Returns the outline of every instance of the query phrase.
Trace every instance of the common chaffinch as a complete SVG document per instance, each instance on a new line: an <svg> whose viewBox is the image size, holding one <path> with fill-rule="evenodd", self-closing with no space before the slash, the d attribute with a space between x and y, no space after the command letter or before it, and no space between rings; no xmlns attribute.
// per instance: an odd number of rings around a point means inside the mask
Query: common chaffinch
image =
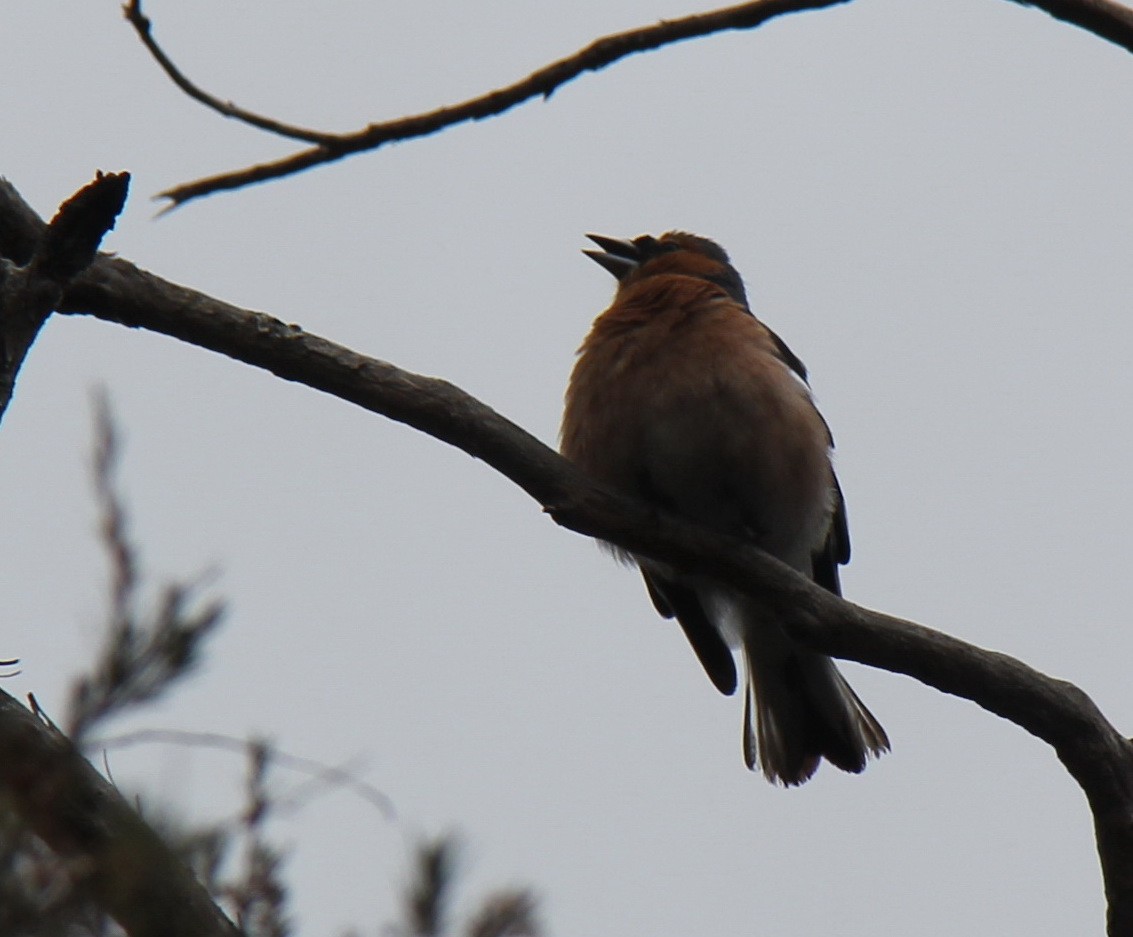
<svg viewBox="0 0 1133 937"><path fill-rule="evenodd" d="M843 497L831 464L832 437L810 394L806 369L784 342L751 313L741 278L721 246L700 236L675 231L627 240L587 235L600 249L583 251L619 280L614 301L596 320L582 345L567 388L560 451L596 479L717 530L746 539L838 595L838 567L849 561L850 549ZM661 616L677 619L714 686L729 696L738 688L733 649L739 650L746 672L743 748L745 763L775 783L797 786L812 776L823 757L842 770L856 773L890 746L886 733L841 675L831 659L794 643L776 623L762 619L741 593L613 547L615 554L640 566L650 598Z"/></svg>

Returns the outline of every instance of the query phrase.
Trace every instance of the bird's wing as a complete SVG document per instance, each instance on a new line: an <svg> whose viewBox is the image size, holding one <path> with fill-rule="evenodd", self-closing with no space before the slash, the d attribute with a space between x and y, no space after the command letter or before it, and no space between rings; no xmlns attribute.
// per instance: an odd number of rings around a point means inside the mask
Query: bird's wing
<svg viewBox="0 0 1133 937"><path fill-rule="evenodd" d="M804 383L808 383L808 372L802 361L776 333L764 325L765 330L772 340L781 358Z"/></svg>
<svg viewBox="0 0 1133 937"><path fill-rule="evenodd" d="M813 577L816 582L836 595L841 596L841 591L838 566L848 564L850 557L850 543L844 498L839 484L835 475L834 480L836 501L828 535L820 550L813 555L812 562Z"/></svg>
<svg viewBox="0 0 1133 937"><path fill-rule="evenodd" d="M836 595L841 595L838 566L848 564L850 557L850 542L844 497L839 482L834 476L835 500L829 533L820 550L813 555L813 577L816 582ZM766 329L783 361L806 383L807 369L803 363L774 331ZM828 424L826 430L831 450L835 446Z"/></svg>

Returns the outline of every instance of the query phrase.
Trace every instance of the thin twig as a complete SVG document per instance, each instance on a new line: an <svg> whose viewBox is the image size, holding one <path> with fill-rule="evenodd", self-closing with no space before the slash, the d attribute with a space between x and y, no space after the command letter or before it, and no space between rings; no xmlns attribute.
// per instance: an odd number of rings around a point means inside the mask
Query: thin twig
<svg viewBox="0 0 1133 937"><path fill-rule="evenodd" d="M272 762L282 767L307 775L311 782L348 789L377 809L384 819L391 822L396 821L396 811L389 796L357 775L347 767L330 765L308 758L289 754L272 748ZM88 742L88 748L118 749L147 744L165 744L214 749L244 753L249 745L247 740L218 733L161 729L135 731ZM290 795L280 798L279 802L297 802L300 791L293 791Z"/></svg>
<svg viewBox="0 0 1133 937"><path fill-rule="evenodd" d="M151 21L142 11L141 0L131 0L123 8L124 16L134 28L143 44L168 77L188 96L224 116L235 119L260 129L289 138L317 144L332 144L340 138L338 134L326 133L285 123L242 108L229 101L223 101L205 91L194 83L180 70L159 45L153 35Z"/></svg>

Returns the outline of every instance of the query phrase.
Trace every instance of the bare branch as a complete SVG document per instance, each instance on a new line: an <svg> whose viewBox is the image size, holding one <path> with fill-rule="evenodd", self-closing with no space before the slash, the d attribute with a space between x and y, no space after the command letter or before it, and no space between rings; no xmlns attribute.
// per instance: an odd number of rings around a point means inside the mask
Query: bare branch
<svg viewBox="0 0 1133 937"><path fill-rule="evenodd" d="M186 77L167 55L153 36L151 20L142 12L141 0L131 0L123 8L124 15L134 28L143 44L166 74L185 94L224 116L235 119L263 130L292 139L297 139L312 143L333 145L339 138L338 134L325 133L289 124L246 110L229 101L223 101L206 92Z"/></svg>
<svg viewBox="0 0 1133 937"><path fill-rule="evenodd" d="M464 122L495 116L536 97L549 98L558 88L589 71L597 71L627 56L657 49L670 44L723 31L753 29L780 15L843 4L850 0L750 0L739 5L659 23L603 37L570 56L547 65L518 82L465 101L426 112L373 124L356 132L323 139L319 145L278 160L215 175L161 191L157 197L170 200L170 209L204 196L294 174L304 170L394 142L425 136Z"/></svg>
<svg viewBox="0 0 1133 937"><path fill-rule="evenodd" d="M97 173L95 179L64 202L44 232L29 265L37 274L63 284L87 266L93 258L104 236L114 227L117 217L125 205L130 177L128 173Z"/></svg>
<svg viewBox="0 0 1133 937"><path fill-rule="evenodd" d="M1010 0L1022 6L1032 6L1043 10L1058 19L1080 27L1133 53L1133 9L1113 0Z"/></svg>
<svg viewBox="0 0 1133 937"><path fill-rule="evenodd" d="M850 0L758 0L604 36L570 56L553 62L515 83L456 104L421 113L373 124L351 134L330 134L286 124L244 110L207 94L184 77L152 39L149 20L141 14L140 0L130 0L125 9L127 18L167 74L190 96L222 114L281 135L310 141L317 145L277 160L210 176L164 190L157 197L169 200L168 210L204 196L291 175L393 142L426 136L463 122L493 117L536 97L549 98L556 90L588 71L598 71L630 55L655 50L674 43L726 31L752 29L777 16L843 4ZM1033 6L1063 20L1133 52L1133 10L1113 0L1010 0L1020 5Z"/></svg>
<svg viewBox="0 0 1133 937"><path fill-rule="evenodd" d="M272 764L307 775L308 780L287 793L275 796L273 810L277 814L293 811L308 801L313 793L329 789L346 788L375 808L387 822L396 820L396 810L390 797L378 788L362 779L353 767L340 765L329 765L313 759L288 754L272 747ZM88 748L107 751L149 744L165 744L196 748L206 748L246 753L249 745L247 740L217 733L163 729L159 730L139 730L119 735L88 741Z"/></svg>
<svg viewBox="0 0 1133 937"><path fill-rule="evenodd" d="M30 347L57 303L67 282L91 262L103 237L112 227L125 202L129 180L128 173L103 175L100 171L93 181L65 202L48 226L39 225L36 237L23 243L17 252L4 251L0 263L0 418L5 412L13 394L16 377ZM25 206L9 220L13 223L39 219Z"/></svg>

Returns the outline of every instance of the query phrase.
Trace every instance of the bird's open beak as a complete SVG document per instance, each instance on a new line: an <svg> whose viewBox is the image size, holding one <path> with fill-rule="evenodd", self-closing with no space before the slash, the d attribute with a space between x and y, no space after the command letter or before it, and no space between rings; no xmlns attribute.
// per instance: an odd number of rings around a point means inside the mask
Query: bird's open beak
<svg viewBox="0 0 1133 937"><path fill-rule="evenodd" d="M583 249L583 253L598 263L620 281L639 266L641 258L639 248L631 241L594 234L589 234L585 236L599 246L602 250Z"/></svg>

